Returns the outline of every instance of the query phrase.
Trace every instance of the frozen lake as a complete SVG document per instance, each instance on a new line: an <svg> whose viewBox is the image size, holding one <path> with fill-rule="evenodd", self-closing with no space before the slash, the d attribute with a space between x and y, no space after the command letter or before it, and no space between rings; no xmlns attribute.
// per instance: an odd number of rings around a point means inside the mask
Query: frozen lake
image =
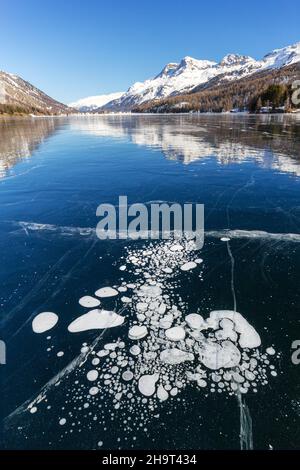
<svg viewBox="0 0 300 470"><path fill-rule="evenodd" d="M300 306L299 277L300 265L300 118L295 116L175 115L108 116L0 119L0 274L1 334L7 349L7 364L1 367L3 448L97 449L161 449L300 448L300 409L299 366L292 362L292 343L300 338L299 318ZM97 206L102 203L118 204L119 195L127 195L129 202L150 205L153 201L205 204L205 240L202 250L191 250L187 242L160 241L100 240L95 235ZM52 313L38 318L41 312Z"/></svg>

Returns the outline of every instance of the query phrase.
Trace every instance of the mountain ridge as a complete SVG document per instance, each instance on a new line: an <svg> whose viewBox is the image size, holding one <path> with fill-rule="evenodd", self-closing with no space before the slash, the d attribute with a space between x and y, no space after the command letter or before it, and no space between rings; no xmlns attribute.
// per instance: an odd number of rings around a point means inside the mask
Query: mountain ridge
<svg viewBox="0 0 300 470"><path fill-rule="evenodd" d="M180 94L160 99L145 102L131 109L133 113L166 113L209 112L248 111L255 112L259 111L264 105L268 107L271 103L271 112L279 112L295 110L298 107L291 103L291 95L293 94L292 83L299 79L300 75L300 62L277 69L267 69L233 81L222 80L222 76L216 77L207 84L200 85L187 94ZM273 90L275 94L275 101L280 101L277 105L267 101L271 99L265 96ZM265 112L269 112L267 108Z"/></svg>
<svg viewBox="0 0 300 470"><path fill-rule="evenodd" d="M17 75L6 72L0 70L0 106L4 111L8 110L12 112L18 112L48 114L61 114L70 113L74 111L64 104L52 98L41 90L19 76Z"/></svg>
<svg viewBox="0 0 300 470"><path fill-rule="evenodd" d="M257 60L249 56L231 53L226 55L219 63L209 60L195 59L186 55L179 63L171 62L164 66L160 73L151 78L144 81L134 83L119 99L109 102L95 111L103 112L130 111L136 107L150 101L188 93L202 85L207 85L213 80L216 82L218 78L222 77L222 83L226 81L231 82L251 75L258 72L280 68L300 62L300 41L295 44L274 50L264 56L261 60Z"/></svg>
<svg viewBox="0 0 300 470"><path fill-rule="evenodd" d="M260 61L249 56L232 53L227 54L218 62L205 59L198 59L188 56L183 57L179 62L170 62L164 66L160 72L143 82L136 82L129 87L127 91L86 97L72 103L68 106L52 98L41 90L17 75L6 72L0 70L0 114L7 113L46 114L50 115L65 114L90 111L94 113L113 112L151 112L152 107L157 112L170 112L174 104L176 112L183 107L176 97L183 97L188 104L185 111L203 109L199 104L190 106L193 101L191 94L202 93L201 99L205 90L216 90L212 92L213 109L223 109L224 102L226 110L229 106L224 97L229 96L229 87L231 91L230 100L240 106L243 100L242 93L248 96L247 86L251 83L252 88L257 76L260 90L269 82L275 79L279 83L285 80L290 84L291 78L299 79L294 70L289 70L286 75L285 70L300 63L300 42L274 50L264 56ZM240 97L236 100L233 92L234 88L238 89ZM272 74L275 70L283 71L279 74ZM244 83L244 78L250 81ZM222 95L219 94L222 87ZM171 108L168 103L171 102Z"/></svg>

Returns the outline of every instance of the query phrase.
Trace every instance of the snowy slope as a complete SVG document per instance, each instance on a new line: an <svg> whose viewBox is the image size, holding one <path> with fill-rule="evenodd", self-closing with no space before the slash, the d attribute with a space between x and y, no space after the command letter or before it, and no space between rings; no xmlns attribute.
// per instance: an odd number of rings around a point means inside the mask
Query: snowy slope
<svg viewBox="0 0 300 470"><path fill-rule="evenodd" d="M48 113L63 113L72 111L65 105L53 99L40 90L18 76L7 72L0 71L0 104L8 104L28 108L33 107Z"/></svg>
<svg viewBox="0 0 300 470"><path fill-rule="evenodd" d="M284 66L291 65L300 62L300 42L296 43L296 44L279 49L276 49L270 53L265 56L261 62L263 69L268 68L280 68Z"/></svg>
<svg viewBox="0 0 300 470"><path fill-rule="evenodd" d="M115 92L115 93L100 95L92 96L81 99L75 102L69 104L69 106L81 111L85 112L94 110L95 109L103 106L109 102L113 100L119 99L124 93L125 92Z"/></svg>
<svg viewBox="0 0 300 470"><path fill-rule="evenodd" d="M202 60L194 59L188 56L182 59L180 63L170 63L166 65L160 73L156 76L143 82L137 82L130 87L120 98L109 102L104 107L104 109L114 111L126 111L137 105L150 100L159 99L174 95L188 92L201 85L209 85L210 81L218 79L225 81L232 81L266 69L278 68L295 63L300 62L300 42L295 44L281 49L277 49L268 54L261 60L256 60L250 57L236 54L228 54L218 63L208 60Z"/></svg>

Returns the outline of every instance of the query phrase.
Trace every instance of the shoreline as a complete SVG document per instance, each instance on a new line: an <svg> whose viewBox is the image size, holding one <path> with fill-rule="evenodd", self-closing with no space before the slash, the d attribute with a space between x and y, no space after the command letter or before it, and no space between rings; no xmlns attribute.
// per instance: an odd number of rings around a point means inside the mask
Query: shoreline
<svg viewBox="0 0 300 470"><path fill-rule="evenodd" d="M104 113L80 113L58 114L40 114L36 115L30 114L0 114L0 119L25 119L30 118L34 119L41 118L50 118L73 117L89 117L112 116L147 116L151 115L156 116L174 116L178 115L183 116L208 116L210 115L231 116L287 116L300 115L300 110L289 112L258 113L254 113L246 111L236 112L183 112L179 112L149 113L120 112Z"/></svg>

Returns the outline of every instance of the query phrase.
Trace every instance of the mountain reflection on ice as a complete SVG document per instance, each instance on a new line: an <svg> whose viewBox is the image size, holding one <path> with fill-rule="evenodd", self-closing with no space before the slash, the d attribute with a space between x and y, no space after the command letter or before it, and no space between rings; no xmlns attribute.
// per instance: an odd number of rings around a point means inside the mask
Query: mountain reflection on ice
<svg viewBox="0 0 300 470"><path fill-rule="evenodd" d="M187 164L199 159L215 157L220 164L241 163L248 159L253 159L264 167L271 168L300 175L300 142L299 127L300 115L291 117L282 115L272 116L268 115L256 117L246 115L237 117L229 115L222 116L219 120L216 116L158 116L153 115L131 116L107 115L100 118L92 117L72 121L71 128L81 132L101 137L110 137L118 139L129 137L135 145L147 146L161 149L167 159L175 159Z"/></svg>
<svg viewBox="0 0 300 470"><path fill-rule="evenodd" d="M59 123L55 118L51 118L32 118L6 119L2 118L0 121L0 178L5 176L8 170L21 160L30 157L43 141L55 133Z"/></svg>
<svg viewBox="0 0 300 470"><path fill-rule="evenodd" d="M15 121L1 148L14 148L12 137L22 133L23 151L16 143L15 156L5 168L0 187L2 202L0 221L2 329L9 358L2 377L4 404L1 410L4 432L1 446L8 448L146 448L150 449L299 448L299 384L296 366L291 361L291 342L298 338L299 297L299 123L294 116L96 116L31 120L27 129ZM120 194L128 194L130 202L177 201L181 203L195 201L205 204L206 224L205 242L202 251L192 250L182 241L99 241L95 234L97 205L103 201L115 204ZM82 324L73 322L97 308L105 311L105 329L82 331ZM50 330L37 334L32 329L32 320L42 312L54 312L59 318ZM125 319L116 326L109 323L113 311ZM46 327L38 322L52 317L47 315L37 319L37 332ZM188 264L189 270L180 269Z"/></svg>

